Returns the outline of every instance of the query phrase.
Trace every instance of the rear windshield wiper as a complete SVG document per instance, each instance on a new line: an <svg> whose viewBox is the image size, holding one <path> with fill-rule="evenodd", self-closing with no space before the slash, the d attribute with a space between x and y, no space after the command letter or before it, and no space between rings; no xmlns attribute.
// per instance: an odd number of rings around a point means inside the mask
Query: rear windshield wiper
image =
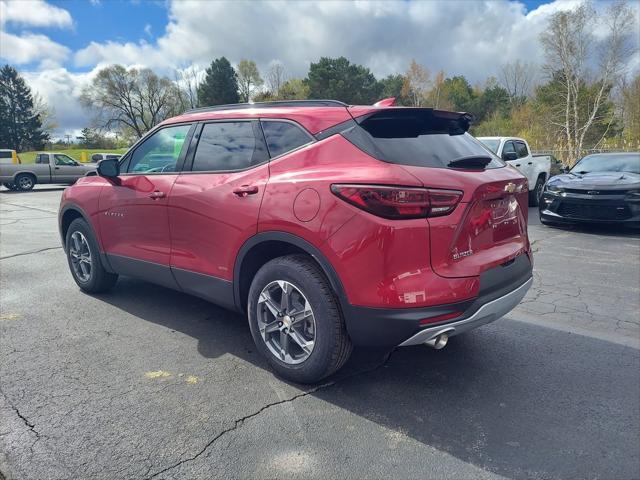
<svg viewBox="0 0 640 480"><path fill-rule="evenodd" d="M485 169L490 162L491 164L492 158L488 156L465 156L451 161L446 165L451 168Z"/></svg>

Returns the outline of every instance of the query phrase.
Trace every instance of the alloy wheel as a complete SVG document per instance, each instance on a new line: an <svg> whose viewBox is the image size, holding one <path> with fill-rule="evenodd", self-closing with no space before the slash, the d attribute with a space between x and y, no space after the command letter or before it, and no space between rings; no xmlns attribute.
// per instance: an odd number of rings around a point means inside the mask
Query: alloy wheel
<svg viewBox="0 0 640 480"><path fill-rule="evenodd" d="M92 267L92 257L88 242L85 236L80 231L76 231L71 234L69 249L69 253L73 270L79 281L83 282L87 282L90 280Z"/></svg>
<svg viewBox="0 0 640 480"><path fill-rule="evenodd" d="M299 364L308 359L312 352L315 344L316 328L315 317L310 304L300 289L291 283L283 280L279 280L269 283L262 291L258 299L257 322L261 337L270 352L281 361L288 364Z"/></svg>

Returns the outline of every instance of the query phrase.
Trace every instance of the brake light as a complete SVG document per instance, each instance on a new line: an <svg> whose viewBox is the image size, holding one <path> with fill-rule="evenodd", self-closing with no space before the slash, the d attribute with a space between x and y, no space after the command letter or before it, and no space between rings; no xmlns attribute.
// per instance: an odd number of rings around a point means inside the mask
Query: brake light
<svg viewBox="0 0 640 480"><path fill-rule="evenodd" d="M378 216L390 219L400 219L423 218L447 215L453 211L462 197L462 192L453 190L431 189L394 186L382 186L333 184L330 189L336 196L361 209Z"/></svg>

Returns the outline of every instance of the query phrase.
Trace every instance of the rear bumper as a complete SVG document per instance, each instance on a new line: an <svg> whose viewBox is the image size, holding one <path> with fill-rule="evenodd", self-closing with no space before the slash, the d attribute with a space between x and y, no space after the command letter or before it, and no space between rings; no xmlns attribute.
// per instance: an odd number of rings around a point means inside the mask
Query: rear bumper
<svg viewBox="0 0 640 480"><path fill-rule="evenodd" d="M511 292L499 298L481 306L471 317L441 325L430 327L422 330L400 344L399 346L409 346L421 344L438 336L444 333L451 337L465 332L496 320L500 318L509 312L519 304L533 283L533 279L531 277L528 281Z"/></svg>
<svg viewBox="0 0 640 480"><path fill-rule="evenodd" d="M358 346L371 346L390 347L411 345L424 342L443 330L448 329L455 335L498 319L517 305L530 287L532 282L532 265L528 256L524 253L510 263L487 270L480 277L480 289L478 297L461 302L431 307L396 309L386 309L359 307L343 303L343 308L348 332L353 343ZM438 317L450 317L446 320L437 322ZM421 321L426 321L427 325L420 325ZM429 323L431 317L434 321Z"/></svg>

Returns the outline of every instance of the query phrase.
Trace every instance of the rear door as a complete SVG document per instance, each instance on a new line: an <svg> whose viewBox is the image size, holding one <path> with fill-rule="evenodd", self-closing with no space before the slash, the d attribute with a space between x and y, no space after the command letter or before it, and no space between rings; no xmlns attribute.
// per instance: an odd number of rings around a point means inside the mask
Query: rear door
<svg viewBox="0 0 640 480"><path fill-rule="evenodd" d="M210 299L222 304L233 305L233 293L231 285L236 254L243 243L256 232L261 201L269 176L268 153L258 120L226 120L201 124L192 141L191 162L175 182L169 201L169 220L172 237L171 264L174 276L185 291Z"/></svg>
<svg viewBox="0 0 640 480"><path fill-rule="evenodd" d="M99 219L103 247L113 267L120 273L127 273L173 287L175 285L169 269L171 243L167 208L169 195L177 177L186 153L185 145L192 129L191 123L163 127L153 133L124 158L121 164L121 175L102 189L100 199L100 215Z"/></svg>

